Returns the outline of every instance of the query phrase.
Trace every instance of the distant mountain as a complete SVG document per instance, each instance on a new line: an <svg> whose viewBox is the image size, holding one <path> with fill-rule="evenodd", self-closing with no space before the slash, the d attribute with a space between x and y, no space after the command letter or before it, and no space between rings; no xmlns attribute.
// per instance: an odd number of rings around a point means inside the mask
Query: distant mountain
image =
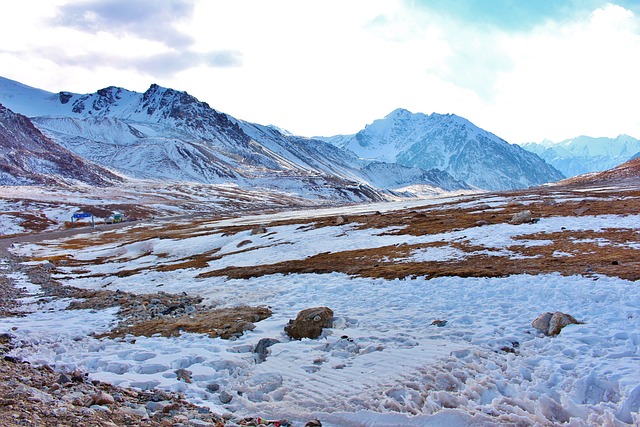
<svg viewBox="0 0 640 427"><path fill-rule="evenodd" d="M378 190L417 184L437 185L432 176L448 190L469 188L466 184L439 173L417 169L408 172L406 167L390 165L384 169L390 179L382 175L371 178L372 162L362 161L353 154L322 141L293 136L275 127L252 124L221 113L186 93L153 85L143 94L109 86L92 94L81 95L65 92L55 94L29 87L0 77L0 100L28 115L41 130L67 148L83 157L133 177L218 184L229 183L247 187L276 189L313 198L335 199L339 201L360 201L381 200L386 196Z"/></svg>
<svg viewBox="0 0 640 427"><path fill-rule="evenodd" d="M464 118L453 115L411 113L403 109L397 109L382 119L374 121L355 135L341 135L322 139L337 146L351 150L359 157L387 162L395 162L404 166L443 170L454 178L482 189L493 190L517 189L559 180L563 178L562 174L538 157L516 145L509 144L493 134L479 128Z"/></svg>
<svg viewBox="0 0 640 427"><path fill-rule="evenodd" d="M596 138L585 136L581 136L556 143L546 140L541 143L532 143L522 144L523 148L540 156L566 176L569 177L587 173L607 170L623 163L637 155L640 150L640 141L627 135L621 135L615 138Z"/></svg>
<svg viewBox="0 0 640 427"><path fill-rule="evenodd" d="M82 183L100 186L112 184L123 181L120 177L105 169L87 161L67 150L42 134L27 117L17 114L0 104L0 185L72 184Z"/></svg>

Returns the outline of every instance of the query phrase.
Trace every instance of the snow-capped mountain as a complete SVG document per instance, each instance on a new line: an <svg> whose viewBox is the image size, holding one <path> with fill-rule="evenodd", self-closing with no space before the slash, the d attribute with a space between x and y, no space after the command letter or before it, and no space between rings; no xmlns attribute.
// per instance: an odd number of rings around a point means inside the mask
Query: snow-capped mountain
<svg viewBox="0 0 640 427"><path fill-rule="evenodd" d="M464 118L454 115L412 113L403 109L397 109L382 119L374 121L355 135L340 135L323 139L336 145L350 150L360 157L426 169L439 169L448 173L456 179L483 189L500 190L522 188L554 181L561 179L563 175L538 157L516 145L510 144L493 134L479 128Z"/></svg>
<svg viewBox="0 0 640 427"><path fill-rule="evenodd" d="M60 146L56 143L42 134L27 117L17 114L0 104L0 185L66 184L84 183L94 185L109 185L123 180L109 171L85 160Z"/></svg>
<svg viewBox="0 0 640 427"><path fill-rule="evenodd" d="M640 153L640 140L627 135L621 135L615 138L595 138L587 136L581 136L556 143L548 140L538 143L531 143L523 144L522 147L540 156L566 176L570 177L586 173L608 170L627 161Z"/></svg>
<svg viewBox="0 0 640 427"><path fill-rule="evenodd" d="M412 170L395 164L380 168L326 142L293 136L273 126L263 126L246 122L221 113L186 93L153 85L143 94L109 86L92 94L80 95L68 92L52 93L32 88L10 80L0 78L0 101L29 116L40 129L65 147L86 158L134 177L207 183L233 183L244 186L271 188L325 198L337 197L342 200L362 201L382 198L381 194L374 187L388 189L416 184L443 185L446 190L469 188L466 184L436 171ZM374 168L379 168L381 173L371 178Z"/></svg>

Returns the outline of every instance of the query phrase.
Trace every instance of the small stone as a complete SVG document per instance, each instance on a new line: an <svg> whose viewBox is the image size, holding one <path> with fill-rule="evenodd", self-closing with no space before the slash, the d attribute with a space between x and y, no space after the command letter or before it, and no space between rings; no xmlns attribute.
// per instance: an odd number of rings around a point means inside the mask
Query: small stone
<svg viewBox="0 0 640 427"><path fill-rule="evenodd" d="M103 391L98 391L93 397L93 403L96 405L111 405L115 403L115 401L114 397L107 393Z"/></svg>
<svg viewBox="0 0 640 427"><path fill-rule="evenodd" d="M233 397L232 395L225 391L222 391L219 396L219 400L224 404L227 404L232 401Z"/></svg>
<svg viewBox="0 0 640 427"><path fill-rule="evenodd" d="M305 427L322 427L322 423L318 420L316 419L315 419L308 421L305 425Z"/></svg>
<svg viewBox="0 0 640 427"><path fill-rule="evenodd" d="M182 380L187 383L191 383L192 381L192 374L189 370L182 368L174 371L174 372L177 376L177 380Z"/></svg>
<svg viewBox="0 0 640 427"><path fill-rule="evenodd" d="M349 220L348 217L344 216L345 215L341 215L337 217L336 216L335 222L334 220L335 225L342 225L348 223Z"/></svg>
<svg viewBox="0 0 640 427"><path fill-rule="evenodd" d="M268 231L264 225L261 225L251 230L251 235L264 234Z"/></svg>
<svg viewBox="0 0 640 427"><path fill-rule="evenodd" d="M208 384L206 387L207 391L214 393L220 390L220 385L216 383L211 383L213 384Z"/></svg>
<svg viewBox="0 0 640 427"><path fill-rule="evenodd" d="M485 220L479 220L474 224L478 227L480 227L484 226L489 225L489 222Z"/></svg>
<svg viewBox="0 0 640 427"><path fill-rule="evenodd" d="M180 409L180 405L179 404L174 402L164 406L162 409L162 412L165 413L169 413L172 411L177 411Z"/></svg>
<svg viewBox="0 0 640 427"><path fill-rule="evenodd" d="M585 213L590 210L590 208L586 206L582 207L581 207L575 210L574 209L574 214L577 215L581 215Z"/></svg>
<svg viewBox="0 0 640 427"><path fill-rule="evenodd" d="M442 320L438 319L431 322L431 325L434 325L438 327L443 327L447 324L447 320Z"/></svg>
<svg viewBox="0 0 640 427"><path fill-rule="evenodd" d="M258 354L260 361L265 361L269 352L268 348L280 342L279 340L271 338L263 338L257 343L254 349L254 353Z"/></svg>
<svg viewBox="0 0 640 427"><path fill-rule="evenodd" d="M61 373L57 381L58 384L66 384L71 382L71 380L66 374L62 373Z"/></svg>

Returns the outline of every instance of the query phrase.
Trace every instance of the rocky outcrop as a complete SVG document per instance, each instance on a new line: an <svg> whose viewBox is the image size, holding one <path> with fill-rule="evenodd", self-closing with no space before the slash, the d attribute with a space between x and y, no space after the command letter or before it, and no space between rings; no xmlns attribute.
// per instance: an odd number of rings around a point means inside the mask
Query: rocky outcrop
<svg viewBox="0 0 640 427"><path fill-rule="evenodd" d="M285 331L291 338L296 339L308 338L315 339L321 335L323 328L329 328L333 327L333 311L327 307L316 307L306 309L299 312L295 320L290 320L288 325L285 327Z"/></svg>
<svg viewBox="0 0 640 427"><path fill-rule="evenodd" d="M537 317L532 323L532 326L547 336L557 336L564 327L570 324L583 324L583 322L578 321L571 315L560 312L550 313L552 312L546 312Z"/></svg>

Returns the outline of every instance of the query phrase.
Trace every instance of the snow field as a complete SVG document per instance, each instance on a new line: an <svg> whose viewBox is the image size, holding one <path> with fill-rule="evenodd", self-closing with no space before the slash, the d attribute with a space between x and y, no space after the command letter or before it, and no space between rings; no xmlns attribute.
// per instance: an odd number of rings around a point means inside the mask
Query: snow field
<svg viewBox="0 0 640 427"><path fill-rule="evenodd" d="M465 423L472 417L500 417L502 421L533 423L563 422L574 418L573 425L598 425L610 417L629 423L638 421L640 374L638 370L640 335L636 332L640 326L640 291L634 283L610 278L563 277L559 275L519 276L497 279L453 278L401 280L361 279L338 274L319 275L280 275L241 280L213 280L201 293L235 303L243 295L242 303L272 305L275 314L234 342L187 333L178 338L141 337L119 340L95 340L85 334L105 330L114 319L114 310L96 311L89 310L61 311L65 302L58 301L27 317L8 319L3 326L29 346L17 350L18 356L64 369L84 368L96 379L142 388L158 387L185 393L191 400L218 410L249 414L256 413L302 420L312 414L329 419L337 425L359 425L351 416L364 410L367 419L376 420L376 414L394 413L427 418L448 407ZM325 304L334 310L337 325L318 340L288 341L283 332L284 325L302 308ZM539 337L529 324L540 312L557 310L570 313L586 324L568 326L557 338ZM284 341L271 347L266 361L260 364L252 349L262 337ZM233 395L233 400L225 406L207 386L214 384ZM176 380L175 369L188 368L194 375L192 385ZM444 328L430 324L435 319L448 320ZM505 353L499 349L512 346L518 354Z"/></svg>
<svg viewBox="0 0 640 427"><path fill-rule="evenodd" d="M401 280L355 278L340 274L273 275L233 281L223 277L197 278L200 273L230 266L248 266L302 259L319 253L402 244L426 244L444 241L445 246L423 248L403 259L442 261L465 256L446 243L467 242L497 256L519 257L508 247L546 245L551 241L521 238L529 234L612 228L639 229L640 215L604 215L596 216L542 218L537 224L518 225L500 224L426 236L382 235L391 230L358 229L358 223L316 229L294 225L267 227L267 234L252 235L247 231L228 236L217 230L230 225L269 223L262 217L226 220L203 226L211 234L183 239L155 239L123 245L99 245L71 253L77 259L90 261L104 256L107 261L82 267L89 274L58 266L66 284L86 288L110 288L142 293L159 291L202 295L207 303L226 306L268 305L274 316L256 324L256 328L233 342L190 333L177 338L129 337L119 340L96 340L86 334L104 330L114 322L114 311L60 311L66 302L58 300L26 317L8 319L1 327L17 336L24 346L15 350L18 356L64 369L80 368L90 372L91 377L121 385L148 388L156 387L184 393L191 401L211 407L214 411L304 421L316 416L329 426L395 425L448 426L511 424L584 426L638 424L640 404L640 289L636 283L605 276L520 275L503 278L417 278ZM333 309L336 325L317 340L289 341L282 328L302 309L323 304ZM586 323L566 327L558 337L542 337L531 326L532 320L545 311L563 311ZM212 251L220 256L206 268L159 272L151 267ZM22 245L16 252L42 256L65 254L61 247ZM281 340L270 348L268 357L261 364L253 349L262 337ZM178 380L175 370L183 368L193 372L191 384ZM112 275L124 268L141 270L125 278ZM227 405L220 401L221 390L233 396ZM433 320L447 320L444 327L433 326ZM105 278L88 276L105 273Z"/></svg>

